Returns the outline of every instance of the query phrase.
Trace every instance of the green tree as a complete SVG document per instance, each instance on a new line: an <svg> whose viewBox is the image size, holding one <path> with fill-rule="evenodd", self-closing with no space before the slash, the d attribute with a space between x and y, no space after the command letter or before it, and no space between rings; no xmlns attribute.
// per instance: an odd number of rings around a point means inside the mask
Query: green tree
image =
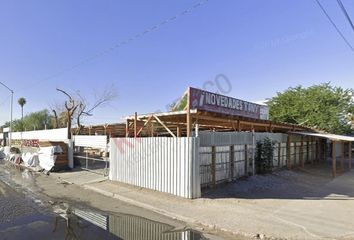
<svg viewBox="0 0 354 240"><path fill-rule="evenodd" d="M331 133L346 134L353 132L352 126L348 120L348 118L354 109L353 97L354 95L353 89L344 89L340 87L334 87L327 83L316 85L306 88L299 86L293 88L289 88L282 93L277 93L277 95L269 100L268 104L270 111L270 119L276 121L285 122L303 125L327 131Z"/></svg>
<svg viewBox="0 0 354 240"><path fill-rule="evenodd" d="M52 128L52 119L54 117L50 115L48 110L46 109L41 111L31 113L24 116L22 120L14 120L13 123L13 131L16 132L24 130L35 130L33 129L40 130L44 130L42 129L48 128L48 129ZM11 124L7 121L3 127L7 127Z"/></svg>
<svg viewBox="0 0 354 240"><path fill-rule="evenodd" d="M26 99L22 97L18 99L18 104L20 105L21 109L21 124L23 125L23 110L24 106L26 103ZM22 129L20 130L24 130L24 129L22 125Z"/></svg>

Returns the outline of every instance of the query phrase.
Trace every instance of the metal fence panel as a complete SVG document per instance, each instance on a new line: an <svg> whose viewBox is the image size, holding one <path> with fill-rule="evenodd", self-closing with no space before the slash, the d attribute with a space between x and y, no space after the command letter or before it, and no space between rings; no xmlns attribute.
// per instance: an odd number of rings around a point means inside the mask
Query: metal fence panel
<svg viewBox="0 0 354 240"><path fill-rule="evenodd" d="M206 147L209 146L224 146L252 144L252 132L211 132L203 131L199 133L200 142L200 146ZM267 137L276 142L287 142L287 134L275 133L264 133L254 132L255 142L265 139Z"/></svg>
<svg viewBox="0 0 354 240"><path fill-rule="evenodd" d="M152 138L112 138L110 141L111 146L110 153L110 170L109 179L126 183L133 185L168 193L187 198L195 198L200 197L199 152L199 138L183 138L154 137Z"/></svg>
<svg viewBox="0 0 354 240"><path fill-rule="evenodd" d="M80 135L74 135L73 138L75 146L80 147L88 147L100 149L107 149L107 136L98 136Z"/></svg>

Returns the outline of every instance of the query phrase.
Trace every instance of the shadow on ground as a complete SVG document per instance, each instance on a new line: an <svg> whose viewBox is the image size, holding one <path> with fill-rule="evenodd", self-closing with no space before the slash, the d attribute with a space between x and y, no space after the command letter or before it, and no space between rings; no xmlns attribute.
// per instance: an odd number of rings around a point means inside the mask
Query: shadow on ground
<svg viewBox="0 0 354 240"><path fill-rule="evenodd" d="M353 200L354 194L354 171L349 171L347 165L343 172L338 169L336 178L332 178L331 173L331 164L306 164L304 169L296 168L292 170L279 170L269 174L252 176L246 179L239 180L219 186L215 189L204 189L202 197L211 199L226 198L257 199L307 199L314 200L318 199L335 200Z"/></svg>

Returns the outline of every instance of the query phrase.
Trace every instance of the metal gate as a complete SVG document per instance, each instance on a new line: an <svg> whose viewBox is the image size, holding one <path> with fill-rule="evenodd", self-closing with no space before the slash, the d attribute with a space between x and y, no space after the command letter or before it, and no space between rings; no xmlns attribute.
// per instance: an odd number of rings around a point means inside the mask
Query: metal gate
<svg viewBox="0 0 354 240"><path fill-rule="evenodd" d="M80 167L85 170L108 176L109 172L109 155L108 140L107 136L95 136L77 135L73 137L74 141L74 156L75 166Z"/></svg>

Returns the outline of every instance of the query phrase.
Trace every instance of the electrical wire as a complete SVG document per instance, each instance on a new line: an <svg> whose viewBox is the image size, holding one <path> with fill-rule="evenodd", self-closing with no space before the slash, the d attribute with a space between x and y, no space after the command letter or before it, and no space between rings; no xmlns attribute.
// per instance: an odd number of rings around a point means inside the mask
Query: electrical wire
<svg viewBox="0 0 354 240"><path fill-rule="evenodd" d="M315 1L321 9L326 16L327 18L335 29L336 29L337 32L345 42L348 46L353 52L354 54L354 48L346 38L342 32L340 30L332 19L327 12L320 2L319 0L315 0Z"/></svg>
<svg viewBox="0 0 354 240"><path fill-rule="evenodd" d="M347 11L346 10L346 9L343 4L341 0L337 0L337 2L341 9L343 13L347 19L353 31L354 31L354 25Z"/></svg>
<svg viewBox="0 0 354 240"><path fill-rule="evenodd" d="M63 69L54 74L49 76L30 85L23 88L17 90L17 91L26 90L39 84L45 81L47 81L57 77L67 72L72 71L78 68L83 65L93 61L111 52L140 38L150 33L158 30L162 27L169 24L179 18L186 15L191 13L198 8L206 4L210 0L201 0L190 7L185 9L177 14L162 21L136 34L129 37L124 40L117 43L111 47L106 49L91 56L85 59L80 62L69 67Z"/></svg>
<svg viewBox="0 0 354 240"><path fill-rule="evenodd" d="M7 102L11 96L11 94L9 95L1 102L0 101L0 106L1 106Z"/></svg>

